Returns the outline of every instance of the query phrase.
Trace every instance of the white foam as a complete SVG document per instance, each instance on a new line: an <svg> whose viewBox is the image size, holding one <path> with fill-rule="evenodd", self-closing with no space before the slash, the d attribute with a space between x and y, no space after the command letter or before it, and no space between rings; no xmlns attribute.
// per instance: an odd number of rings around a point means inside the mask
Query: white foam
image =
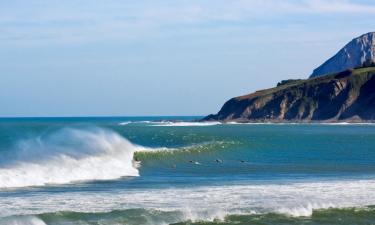
<svg viewBox="0 0 375 225"><path fill-rule="evenodd" d="M339 126L348 126L352 125L356 126L354 125L368 126L375 125L375 123L357 123L341 122L338 122L334 123L320 123L318 124L324 125Z"/></svg>
<svg viewBox="0 0 375 225"><path fill-rule="evenodd" d="M130 121L127 121L119 123L119 125L123 126L133 123Z"/></svg>
<svg viewBox="0 0 375 225"><path fill-rule="evenodd" d="M152 123L152 126L170 127L181 127L198 126L213 126L223 124L220 122L176 122L166 121L164 122L156 122Z"/></svg>
<svg viewBox="0 0 375 225"><path fill-rule="evenodd" d="M133 155L135 151L144 149L142 147L134 145L124 138L112 131L95 128L86 130L70 129L64 129L45 137L39 137L27 140L21 141L16 149L14 149L15 155L9 158L7 164L0 164L0 188L20 187L31 186L39 186L49 184L61 184L80 181L117 179L124 176L138 176L138 171L133 164Z"/></svg>
<svg viewBox="0 0 375 225"><path fill-rule="evenodd" d="M181 121L177 122L169 121L126 121L124 122L119 123L119 125L123 126L131 124L149 124L150 126L169 127L180 127L199 126L211 126L223 124L220 122L189 122Z"/></svg>
<svg viewBox="0 0 375 225"><path fill-rule="evenodd" d="M123 126L135 123L146 124L150 124L151 126L170 127L175 127L182 126L180 127L197 126L203 126L226 125L323 125L336 126L355 125L359 126L360 125L364 126L371 125L375 125L375 123L360 123L338 122L330 122L332 123L324 122L311 122L313 123L305 122L237 122L233 121L225 122L212 121L204 122L183 122L163 121L159 122L153 121L125 121L118 124Z"/></svg>
<svg viewBox="0 0 375 225"><path fill-rule="evenodd" d="M291 123L272 122L241 122L229 121L231 122L227 122L223 124L234 125L301 125L312 124L310 123L295 123L289 122Z"/></svg>
<svg viewBox="0 0 375 225"><path fill-rule="evenodd" d="M308 217L312 215L315 208L316 209L323 209L332 208L336 206L330 203L308 203L310 202L306 203L307 204L297 206L289 207L282 207L276 210L276 212L283 214L284 214L295 217Z"/></svg>
<svg viewBox="0 0 375 225"><path fill-rule="evenodd" d="M143 121L125 121L118 124L118 125L123 126L125 126L131 124L147 124L154 123L154 122L150 121L146 121L147 120ZM155 124L156 123L158 122L155 122Z"/></svg>
<svg viewBox="0 0 375 225"><path fill-rule="evenodd" d="M140 208L167 211L180 211L184 215L182 219L205 220L223 219L227 214L256 214L273 212L286 214L292 216L311 216L314 210L330 208L353 207L362 207L375 204L375 180L350 180L346 181L335 181L300 183L278 184L252 184L194 187L155 189L145 189L129 188L121 190L97 192L85 192L43 193L35 195L28 195L4 197L0 198L0 216L4 216L24 214L36 214L48 212L64 211L105 212L118 209Z"/></svg>
<svg viewBox="0 0 375 225"><path fill-rule="evenodd" d="M0 225L46 225L42 220L36 217L32 216L25 216L19 217L19 216L17 217L12 217L4 218L0 218Z"/></svg>

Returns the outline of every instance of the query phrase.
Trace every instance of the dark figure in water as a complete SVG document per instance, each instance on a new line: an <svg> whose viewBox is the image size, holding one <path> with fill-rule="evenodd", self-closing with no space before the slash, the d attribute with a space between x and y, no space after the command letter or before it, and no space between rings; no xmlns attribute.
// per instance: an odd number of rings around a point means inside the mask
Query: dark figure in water
<svg viewBox="0 0 375 225"><path fill-rule="evenodd" d="M223 163L224 162L220 159L216 159L215 162L219 163Z"/></svg>
<svg viewBox="0 0 375 225"><path fill-rule="evenodd" d="M190 160L189 162L194 164L199 165L200 163L196 161Z"/></svg>

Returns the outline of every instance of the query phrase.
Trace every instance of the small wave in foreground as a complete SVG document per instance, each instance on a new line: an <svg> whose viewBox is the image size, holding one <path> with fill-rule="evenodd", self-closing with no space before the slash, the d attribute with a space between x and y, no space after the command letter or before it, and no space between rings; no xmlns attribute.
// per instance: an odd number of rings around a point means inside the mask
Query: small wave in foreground
<svg viewBox="0 0 375 225"><path fill-rule="evenodd" d="M294 217L287 214L279 213L259 213L253 212L234 214L225 214L225 212L218 213L215 218L209 216L209 212L206 216L202 215L200 219L188 217L192 216L188 212L176 211L167 211L138 209L118 210L109 212L101 213L70 212L68 211L52 213L48 213L32 216L13 216L5 218L0 218L0 225L47 225L70 224L95 224L118 225L165 225L170 224L187 225L204 224L208 225L231 224L238 224L242 225L249 224L303 224L307 225L326 224L334 225L337 224L343 225L362 224L373 224L375 221L375 207L348 208L331 208L314 210L310 216L304 216Z"/></svg>

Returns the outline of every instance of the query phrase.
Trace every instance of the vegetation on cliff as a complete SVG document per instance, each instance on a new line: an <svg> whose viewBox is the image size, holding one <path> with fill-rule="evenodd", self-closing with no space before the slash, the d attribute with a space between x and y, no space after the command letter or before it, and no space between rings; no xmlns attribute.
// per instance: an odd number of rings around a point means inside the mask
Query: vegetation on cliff
<svg viewBox="0 0 375 225"><path fill-rule="evenodd" d="M242 122L258 122L269 121L273 122L298 121L325 121L329 122L342 121L371 121L375 120L375 67L369 67L365 68L349 69L342 72L304 80L290 80L279 83L277 87L258 91L247 95L233 98L226 102L217 114L208 116L203 120L235 121Z"/></svg>

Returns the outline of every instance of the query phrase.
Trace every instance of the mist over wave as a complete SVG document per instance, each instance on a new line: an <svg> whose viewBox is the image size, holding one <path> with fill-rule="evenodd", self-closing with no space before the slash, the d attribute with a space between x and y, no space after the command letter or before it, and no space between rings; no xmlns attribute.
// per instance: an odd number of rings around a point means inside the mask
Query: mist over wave
<svg viewBox="0 0 375 225"><path fill-rule="evenodd" d="M13 217L5 218L0 218L0 225L46 225L46 223L40 219L34 216L11 216Z"/></svg>
<svg viewBox="0 0 375 225"><path fill-rule="evenodd" d="M117 179L124 176L138 176L139 174L137 169L133 162L133 156L134 152L143 150L144 148L133 144L118 134L112 131L98 128L82 129L75 129L65 128L47 135L19 141L15 148L6 156L7 158L0 163L0 188L35 186L50 184L62 184L80 181Z"/></svg>

